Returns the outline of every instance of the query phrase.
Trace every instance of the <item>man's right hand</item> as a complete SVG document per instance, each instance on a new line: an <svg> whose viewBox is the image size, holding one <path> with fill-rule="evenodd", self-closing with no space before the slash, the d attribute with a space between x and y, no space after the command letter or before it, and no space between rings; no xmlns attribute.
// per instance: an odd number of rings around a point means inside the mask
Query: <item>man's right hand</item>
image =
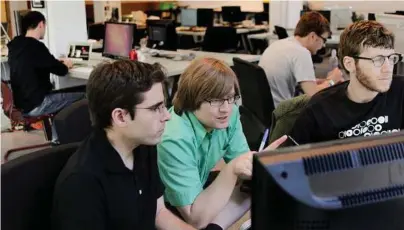
<svg viewBox="0 0 404 230"><path fill-rule="evenodd" d="M70 69L74 66L73 65L72 61L66 58L62 59L60 59L67 68Z"/></svg>
<svg viewBox="0 0 404 230"><path fill-rule="evenodd" d="M344 80L341 70L337 68L334 69L328 73L327 79L330 80L334 81L335 84L339 83L344 81Z"/></svg>
<svg viewBox="0 0 404 230"><path fill-rule="evenodd" d="M234 159L229 163L232 168L235 175L242 179L251 179L252 173L252 164L253 154L256 152L247 152ZM287 140L287 136L285 135L271 143L268 147L265 148L264 151L274 150L275 149Z"/></svg>

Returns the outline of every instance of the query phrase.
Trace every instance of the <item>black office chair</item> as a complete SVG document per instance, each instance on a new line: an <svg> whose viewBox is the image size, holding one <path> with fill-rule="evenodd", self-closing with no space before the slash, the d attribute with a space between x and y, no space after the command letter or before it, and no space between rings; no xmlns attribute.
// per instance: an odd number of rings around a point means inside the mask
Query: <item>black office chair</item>
<svg viewBox="0 0 404 230"><path fill-rule="evenodd" d="M58 146L28 154L6 163L2 165L1 170L2 187L1 196L2 206L1 217L2 221L1 226L2 230L24 230L33 229L50 230L51 218L50 220L53 200L53 192L55 183L60 172L71 155L75 152L78 147L76 142L71 144Z"/></svg>
<svg viewBox="0 0 404 230"><path fill-rule="evenodd" d="M242 105L251 112L263 123L265 127L269 128L271 125L271 121L272 113L275 107L274 104L271 91L266 75L264 71L260 66L238 58L233 58L233 62L234 64L233 68L239 80L242 101Z"/></svg>
<svg viewBox="0 0 404 230"><path fill-rule="evenodd" d="M54 127L58 136L58 140L60 144L65 144L83 141L92 131L92 125L89 112L88 103L87 99L83 99L73 103L69 106L61 110L54 118Z"/></svg>
<svg viewBox="0 0 404 230"><path fill-rule="evenodd" d="M204 40L202 44L202 50L204 51L215 52L234 53L237 51L239 40L236 29L232 27L208 27L205 33Z"/></svg>
<svg viewBox="0 0 404 230"><path fill-rule="evenodd" d="M289 36L286 29L284 27L278 26L274 26L276 34L277 34L279 40L282 39L289 37Z"/></svg>
<svg viewBox="0 0 404 230"><path fill-rule="evenodd" d="M240 121L242 125L243 131L244 134L247 140L250 150L254 151L258 151L264 136L265 132L267 129L263 123L250 111L243 106L240 106L239 110L240 112ZM269 138L269 136L267 136L265 141L264 139L265 147L268 142Z"/></svg>

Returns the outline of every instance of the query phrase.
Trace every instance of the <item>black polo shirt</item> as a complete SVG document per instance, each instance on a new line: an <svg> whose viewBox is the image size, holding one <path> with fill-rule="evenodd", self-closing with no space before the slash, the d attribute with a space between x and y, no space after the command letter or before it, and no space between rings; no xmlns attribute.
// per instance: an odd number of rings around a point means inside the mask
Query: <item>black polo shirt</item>
<svg viewBox="0 0 404 230"><path fill-rule="evenodd" d="M74 230L98 230L109 229L114 230L155 229L155 223L157 203L157 199L163 195L164 188L159 177L157 165L157 154L155 146L139 146L133 151L134 157L133 171L126 168L118 153L108 141L105 131L95 130L90 136L71 157L59 176L55 187L52 219L53 229Z"/></svg>

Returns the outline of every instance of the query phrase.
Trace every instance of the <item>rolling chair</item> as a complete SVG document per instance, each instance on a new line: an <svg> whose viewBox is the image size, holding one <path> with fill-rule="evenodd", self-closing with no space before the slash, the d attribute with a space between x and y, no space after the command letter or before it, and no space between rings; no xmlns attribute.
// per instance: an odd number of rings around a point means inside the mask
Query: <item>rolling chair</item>
<svg viewBox="0 0 404 230"><path fill-rule="evenodd" d="M2 165L1 169L2 187L1 197L2 203L2 210L1 215L2 221L1 226L3 230L23 230L32 229L51 230L51 214L53 199L54 186L58 176L71 155L78 149L78 143L67 144L42 150L23 156Z"/></svg>
<svg viewBox="0 0 404 230"><path fill-rule="evenodd" d="M258 151L262 141L265 133L267 129L263 123L253 114L247 109L243 106L239 106L240 116L240 121L242 125L243 131L250 149L250 150L254 151ZM266 145L268 142L269 138L266 138L265 143Z"/></svg>
<svg viewBox="0 0 404 230"><path fill-rule="evenodd" d="M87 99L83 99L73 103L67 107L61 110L54 118L54 126L55 130L58 135L58 140L59 144L65 144L79 142L83 141L92 131L92 124L91 122Z"/></svg>
<svg viewBox="0 0 404 230"><path fill-rule="evenodd" d="M271 128L271 121L272 113L275 107L274 104L270 87L265 73L263 69L259 66L255 64L246 61L239 58L233 58L233 62L234 64L233 69L237 76L240 86L242 105L254 115L267 128Z"/></svg>
<svg viewBox="0 0 404 230"><path fill-rule="evenodd" d="M216 52L233 53L237 52L238 44L239 40L236 29L232 27L208 27L206 31L202 45L202 51Z"/></svg>
<svg viewBox="0 0 404 230"><path fill-rule="evenodd" d="M11 131L15 131L17 126L22 125L27 132L27 128L32 124L40 121L43 123L43 127L45 135L47 142L42 144L26 146L12 149L9 150L5 153L3 161L6 162L11 154L15 152L20 151L50 146L51 144L52 137L51 124L54 114L49 114L38 116L33 117L23 116L22 112L14 106L13 94L11 88L6 81L2 81L1 86L1 92L3 100L2 108L5 115L10 119L11 125Z"/></svg>

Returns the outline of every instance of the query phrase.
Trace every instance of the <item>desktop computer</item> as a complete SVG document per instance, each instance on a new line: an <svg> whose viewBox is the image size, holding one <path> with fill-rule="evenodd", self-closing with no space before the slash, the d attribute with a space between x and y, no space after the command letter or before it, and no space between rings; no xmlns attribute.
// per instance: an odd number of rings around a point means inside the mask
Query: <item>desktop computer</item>
<svg viewBox="0 0 404 230"><path fill-rule="evenodd" d="M214 17L214 13L213 9L202 8L198 8L200 9L197 9L197 26L200 27L212 27L213 25Z"/></svg>
<svg viewBox="0 0 404 230"><path fill-rule="evenodd" d="M232 24L242 22L244 19L241 10L240 6L224 6L220 9L222 9L222 20L226 22L228 22Z"/></svg>
<svg viewBox="0 0 404 230"><path fill-rule="evenodd" d="M166 50L171 50L176 51L177 49L177 35L174 22L173 20L147 20L148 43L147 44L148 47L151 48Z"/></svg>
<svg viewBox="0 0 404 230"><path fill-rule="evenodd" d="M193 27L197 26L197 9L181 9L181 26L186 26Z"/></svg>
<svg viewBox="0 0 404 230"><path fill-rule="evenodd" d="M134 45L135 36L136 30L136 24L127 23L109 22L105 22L105 34L103 42L103 50L102 54L103 56L115 59L124 58L129 58L129 54Z"/></svg>
<svg viewBox="0 0 404 230"><path fill-rule="evenodd" d="M404 132L396 132L384 135L368 137L363 137L290 147L255 154L253 159L252 194L251 223L254 230L274 229L291 230L356 230L360 229L373 230L387 229L392 230L404 230L404 220L402 216L404 212Z"/></svg>

